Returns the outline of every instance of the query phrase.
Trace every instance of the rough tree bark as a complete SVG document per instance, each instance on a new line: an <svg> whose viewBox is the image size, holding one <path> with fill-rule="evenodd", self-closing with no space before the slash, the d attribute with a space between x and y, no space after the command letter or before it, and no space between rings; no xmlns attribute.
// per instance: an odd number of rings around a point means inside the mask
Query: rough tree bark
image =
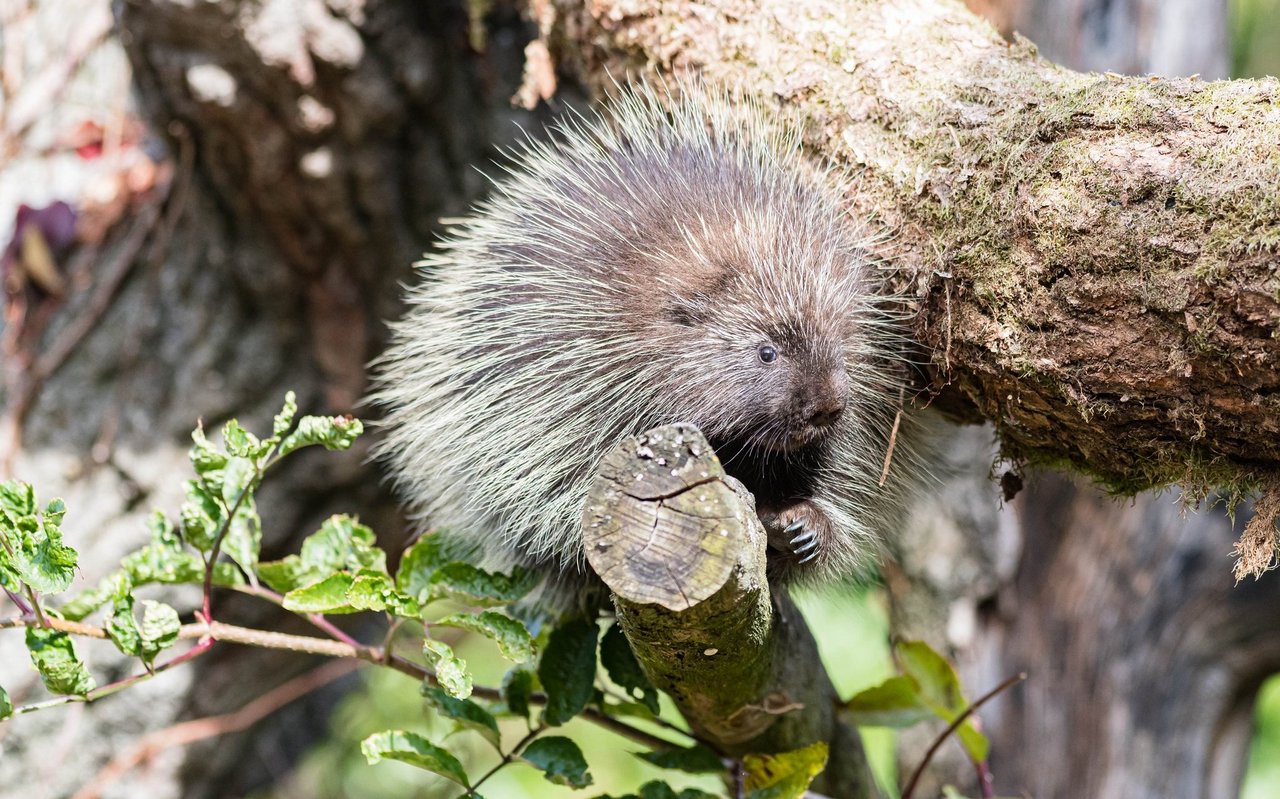
<svg viewBox="0 0 1280 799"><path fill-rule="evenodd" d="M397 314L400 282L427 246L440 217L460 214L483 190L482 169L537 116L511 108L530 31L511 4L497 3L473 26L464 2L332 4L311 0L189 3L160 1L116 3L117 23L132 65L140 111L166 140L179 172L156 222L138 221L103 252L61 307L36 351L49 351L76 325L92 324L65 362L47 379L23 421L23 445L13 473L70 503L69 535L87 564L108 565L147 540L143 521L152 506L177 512L193 423L215 427L231 415L260 428L291 388L306 413L358 412L366 363L381 347L384 320ZM164 675L127 700L20 718L8 724L0 795L35 799L71 796L111 757L130 751L140 730L159 730L176 720L229 712L317 662L287 655L218 646L194 668ZM335 695L321 693L240 734L169 752L107 789L106 796L238 797L279 777L278 766L322 734ZM288 463L262 496L267 557L281 556L331 512L356 512L395 543L400 519L365 451ZM218 617L278 626L252 604L229 598L214 609ZM95 666L113 668L108 647L88 651ZM129 232L141 229L143 245L128 253ZM486 36L484 50L476 50L472 36ZM23 654L4 659L21 667Z"/></svg>
<svg viewBox="0 0 1280 799"><path fill-rule="evenodd" d="M895 630L953 647L967 685L978 690L1022 669L1032 675L1026 684L982 712L993 743L992 766L1002 793L1029 792L1036 797L1197 797L1236 799L1253 721L1253 700L1260 680L1280 668L1279 583L1269 577L1234 586L1227 573L1234 525L1219 508L1183 517L1177 496L1142 494L1122 506L1079 481L1051 474L1036 475L1014 504L998 514L990 500L982 501L990 455L967 461L962 452L980 443L972 440L951 449L950 463L970 477L948 479L945 497L899 540L891 576ZM1123 4L1132 17L1087 18L1087 34L1059 20L1022 29L1048 52L1066 52L1082 38L1132 40L1136 30L1215 29L1226 15L1222 4L1207 0L1191 13L1180 7L1151 8L1139 17L1134 4ZM1195 50L1153 52L1163 37L1144 35L1122 63L1166 63L1174 73L1201 71L1206 53ZM1020 18L1049 19L1051 0L1024 3ZM961 763L936 772L933 784L970 778ZM1092 67L1115 69L1116 61L1088 61ZM1238 530L1250 515L1242 509L1234 527Z"/></svg>
<svg viewBox="0 0 1280 799"><path fill-rule="evenodd" d="M1280 83L1274 80L1205 83L1197 80L1132 78L1070 72L1041 58L1026 39L1009 44L955 0L803 0L664 2L657 0L561 0L540 5L550 51L564 69L590 76L692 68L798 110L807 123L808 144L858 174L848 202L854 213L894 232L882 249L902 271L921 303L914 332L928 351L937 406L995 422L1006 456L1036 463L1070 464L1125 492L1178 481L1187 486L1249 485L1280 461L1280 336L1280 278L1276 248L1280 243Z"/></svg>
<svg viewBox="0 0 1280 799"><path fill-rule="evenodd" d="M668 693L698 736L728 755L789 752L819 742L828 744L828 766L812 787L823 794L852 799L877 795L856 728L836 718L839 698L824 669L814 639L795 605L782 589L771 592L765 573L767 537L754 511L755 501L740 483L727 477L713 451L696 427L672 424L626 439L602 460L583 513L583 535L589 563L611 590L619 622L639 662L655 686Z"/></svg>
<svg viewBox="0 0 1280 799"><path fill-rule="evenodd" d="M1276 467L1280 448L1277 242L1280 120L1276 81L1219 84L1077 75L1040 60L1026 41L1009 45L951 0L700 0L532 0L544 47L525 47L527 33L506 3L489 4L488 42L477 52L462 3L267 1L249 4L128 1L120 15L145 112L191 169L189 188L175 200L173 242L123 283L99 325L47 384L26 428L28 477L62 471L57 452L89 452L103 417L120 416L114 456L84 476L131 492L112 504L123 523L138 499L172 478L191 418L263 417L287 387L298 389L310 411L347 410L360 394L364 364L380 343L379 319L394 313L395 281L428 239L435 219L460 212L481 187L468 167L492 157L491 144L514 132L505 104L528 52L527 95L555 85L541 56L549 51L561 69L600 82L605 70L694 68L800 110L811 146L858 170L850 208L895 234L883 248L920 302L917 333L929 356L939 407L996 423L1008 455L1036 462L1069 462L1126 490L1167 482L1242 485ZM387 508L357 455L338 468L299 464L268 502L279 541L303 532L330 509ZM238 795L267 777L240 741L192 756L182 796ZM173 714L223 711L295 666L230 658L199 678L206 688ZM291 745L316 727L283 715L258 734ZM90 301L87 295L65 305L51 339ZM127 403L113 388L126 375Z"/></svg>

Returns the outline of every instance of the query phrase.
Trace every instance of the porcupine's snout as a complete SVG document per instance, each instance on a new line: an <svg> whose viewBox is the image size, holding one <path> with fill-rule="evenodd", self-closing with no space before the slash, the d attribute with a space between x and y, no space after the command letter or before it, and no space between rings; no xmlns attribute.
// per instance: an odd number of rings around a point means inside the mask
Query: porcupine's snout
<svg viewBox="0 0 1280 799"><path fill-rule="evenodd" d="M825 380L821 381L814 387L805 405L805 417L808 424L821 431L832 426L841 418L847 404L849 389L849 380L847 372L842 367L831 371Z"/></svg>

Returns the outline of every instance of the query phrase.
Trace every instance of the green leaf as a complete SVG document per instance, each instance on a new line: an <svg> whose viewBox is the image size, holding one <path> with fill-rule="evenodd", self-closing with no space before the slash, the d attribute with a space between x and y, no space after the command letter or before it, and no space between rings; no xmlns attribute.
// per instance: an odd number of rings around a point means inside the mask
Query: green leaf
<svg viewBox="0 0 1280 799"><path fill-rule="evenodd" d="M219 472L226 466L227 456L215 448L208 440L201 424L192 433L193 447L188 454L197 475L204 476Z"/></svg>
<svg viewBox="0 0 1280 799"><path fill-rule="evenodd" d="M517 667L509 670L504 676L500 689L502 698L509 712L527 719L530 714L529 697L533 690L534 674L526 669Z"/></svg>
<svg viewBox="0 0 1280 799"><path fill-rule="evenodd" d="M665 782L655 780L644 784L636 794L628 794L615 799L720 799L719 795L710 793L694 788L686 788L677 793ZM606 795L601 795L595 799L614 799L616 798Z"/></svg>
<svg viewBox="0 0 1280 799"><path fill-rule="evenodd" d="M291 555L279 561L258 564L257 575L272 588L283 593L324 579L339 571L368 569L386 574L385 553L377 546L374 532L355 518L347 515L334 515L325 521L317 531L304 540L299 555Z"/></svg>
<svg viewBox="0 0 1280 799"><path fill-rule="evenodd" d="M111 590L112 611L105 624L105 629L110 639L123 654L137 656L141 654L140 635L134 613L134 598L131 592L132 586L124 574L118 572L114 577L114 584Z"/></svg>
<svg viewBox="0 0 1280 799"><path fill-rule="evenodd" d="M530 662L534 657L533 641L528 631L520 621L493 611L483 611L477 614L454 614L438 620L434 625L459 628L483 635L495 641L503 657L517 663Z"/></svg>
<svg viewBox="0 0 1280 799"><path fill-rule="evenodd" d="M492 714L478 704L468 699L459 699L451 696L439 687L429 685L424 683L421 692L428 702L441 714L457 722L459 727L476 731L497 750L501 753L500 736L498 725Z"/></svg>
<svg viewBox="0 0 1280 799"><path fill-rule="evenodd" d="M542 714L542 722L552 726L561 725L582 712L593 697L596 666L596 648L598 629L594 622L575 618L553 630L539 664L538 676L549 698Z"/></svg>
<svg viewBox="0 0 1280 799"><path fill-rule="evenodd" d="M600 659L608 674L610 679L632 697L638 699L654 716L659 713L658 693L642 670L619 624L615 622L604 634L600 647Z"/></svg>
<svg viewBox="0 0 1280 799"><path fill-rule="evenodd" d="M415 597L421 597L430 585L430 579L436 570L450 562L451 558L446 554L441 539L438 535L425 535L406 550L401 559L395 578L397 589Z"/></svg>
<svg viewBox="0 0 1280 799"><path fill-rule="evenodd" d="M372 571L362 570L357 572L351 586L346 593L351 606L359 610L384 611L387 607L386 597L394 591L391 579L388 575Z"/></svg>
<svg viewBox="0 0 1280 799"><path fill-rule="evenodd" d="M967 705L962 692L958 676L948 661L922 641L902 641L895 646L895 653L903 673L913 681L923 702L941 716L945 713L956 714L964 710Z"/></svg>
<svg viewBox="0 0 1280 799"><path fill-rule="evenodd" d="M9 717L13 712L13 706L10 697L3 687L0 687L0 720Z"/></svg>
<svg viewBox="0 0 1280 799"><path fill-rule="evenodd" d="M826 742L818 742L802 749L776 755L751 754L743 758L747 799L800 799L804 795L812 781L825 767L828 754Z"/></svg>
<svg viewBox="0 0 1280 799"><path fill-rule="evenodd" d="M17 518L33 515L36 510L36 504L34 490L30 484L14 480L0 482L0 511Z"/></svg>
<svg viewBox="0 0 1280 799"><path fill-rule="evenodd" d="M16 581L21 581L40 594L58 593L67 589L74 578L77 556L75 549L63 544L60 524L65 513L65 504L60 500L54 500L42 511L37 510L35 491L30 485L16 481L0 482L0 534L9 546L0 549L0 578L10 590L19 590Z"/></svg>
<svg viewBox="0 0 1280 799"><path fill-rule="evenodd" d="M212 547L214 536L220 525L223 515L222 509L211 490L199 481L184 481L184 488L187 498L179 510L183 537L186 542L201 552L208 552Z"/></svg>
<svg viewBox="0 0 1280 799"><path fill-rule="evenodd" d="M568 738L560 736L551 736L536 739L519 754L520 759L541 770L545 778L552 783L578 789L592 784L592 777L587 771L587 764L578 745Z"/></svg>
<svg viewBox="0 0 1280 799"><path fill-rule="evenodd" d="M958 676L948 661L922 641L905 641L895 645L895 653L904 674L913 681L922 702L940 718L949 724L968 708L968 703L963 695ZM983 762L989 752L989 740L977 730L970 717L957 729L956 734L967 753L976 762Z"/></svg>
<svg viewBox="0 0 1280 799"><path fill-rule="evenodd" d="M281 412L276 415L273 420L273 437L278 437L287 433L292 426L298 409L295 392L289 390L286 394L283 406Z"/></svg>
<svg viewBox="0 0 1280 799"><path fill-rule="evenodd" d="M223 437L227 452L235 458L248 459L255 459L265 453L265 448L257 437L243 428L236 419L232 419L225 424L223 430Z"/></svg>
<svg viewBox="0 0 1280 799"><path fill-rule="evenodd" d="M67 695L85 695L95 687L95 681L76 655L71 637L66 633L46 628L28 627L26 631L26 643L33 663L46 687L53 693Z"/></svg>
<svg viewBox="0 0 1280 799"><path fill-rule="evenodd" d="M428 581L427 600L449 597L464 603L483 607L509 604L525 596L539 581L538 575L531 571L517 567L510 576L487 572L470 564L461 562L451 562L435 570Z"/></svg>
<svg viewBox="0 0 1280 799"><path fill-rule="evenodd" d="M464 787L469 787L470 783L462 765L455 756L415 733L399 730L389 730L372 734L361 743L361 750L370 765L385 759L403 762L422 768L447 778Z"/></svg>
<svg viewBox="0 0 1280 799"><path fill-rule="evenodd" d="M151 664L158 653L174 645L178 639L181 625L177 611L169 605L151 600L142 600L143 610L142 623L139 629L140 634L141 656L146 663Z"/></svg>
<svg viewBox="0 0 1280 799"><path fill-rule="evenodd" d="M293 612L306 614L313 613L340 614L359 612L348 600L348 592L354 583L355 577L347 572L339 572L317 582L288 592L283 598L282 605L285 609Z"/></svg>
<svg viewBox="0 0 1280 799"><path fill-rule="evenodd" d="M253 573L256 568L262 540L262 525L260 517L256 510L256 501L250 492L236 509L222 542L221 550L247 573Z"/></svg>
<svg viewBox="0 0 1280 799"><path fill-rule="evenodd" d="M423 641L423 651L434 671L439 685L450 695L456 698L464 699L471 695L473 685L472 678L466 667L466 662L455 655L451 647L442 642L428 638Z"/></svg>
<svg viewBox="0 0 1280 799"><path fill-rule="evenodd" d="M905 729L925 720L935 718L935 713L921 701L913 681L908 677L899 675L890 678L878 685L864 690L852 697L844 706L850 712L852 721L858 726L877 726Z"/></svg>
<svg viewBox="0 0 1280 799"><path fill-rule="evenodd" d="M695 746L688 748L673 748L641 753L636 753L638 757L660 768L670 770L678 770L690 773L723 773L727 767L717 754L704 746Z"/></svg>
<svg viewBox="0 0 1280 799"><path fill-rule="evenodd" d="M315 416L304 416L298 421L297 428L282 439L279 450L281 456L286 455L300 448L318 444L331 451L347 450L363 431L363 425L359 420L349 416L323 417Z"/></svg>

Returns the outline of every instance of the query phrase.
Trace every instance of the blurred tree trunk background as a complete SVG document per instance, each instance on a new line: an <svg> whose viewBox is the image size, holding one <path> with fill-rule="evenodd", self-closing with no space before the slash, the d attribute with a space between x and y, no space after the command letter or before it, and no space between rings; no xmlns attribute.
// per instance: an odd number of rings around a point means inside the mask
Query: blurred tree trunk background
<svg viewBox="0 0 1280 799"><path fill-rule="evenodd" d="M894 602L894 631L948 645L962 664L969 689L977 692L1023 670L1029 680L981 712L993 744L991 767L1000 793L1099 799L1182 797L1234 799L1240 795L1259 685L1280 668L1280 584L1268 579L1234 586L1229 572L1232 545L1249 512L1242 508L1233 521L1220 507L1185 512L1176 490L1124 500L1110 498L1081 478L1055 473L1026 474L1027 485L1001 514L970 499L979 490L992 460L962 437L953 449L953 465L961 476L950 481L940 507L907 535L888 583ZM1228 4L1211 0L1030 0L986 3L973 0L1008 35L1013 29L1032 40L1047 57L1073 69L1218 79L1228 76ZM933 772L934 784L972 784L972 769L956 757ZM927 737L905 736L904 765Z"/></svg>
<svg viewBox="0 0 1280 799"><path fill-rule="evenodd" d="M368 360L380 350L403 281L444 217L460 215L486 188L481 175L523 128L537 130L549 114L512 108L534 29L515 0L274 0L205 2L126 0L115 4L114 34L105 2L36 3L4 4L4 157L44 139L60 147L133 148L157 165L152 179L121 183L112 199L120 208L59 265L61 284L6 279L0 477L17 476L69 501L69 531L86 564L104 564L146 540L142 521L152 506L177 509L189 430L198 417L210 428L233 416L261 425L291 388L307 412L360 412ZM1024 669L1032 678L983 712L1000 792L1039 797L1235 797L1256 686L1280 666L1280 584L1275 579L1231 587L1231 523L1219 512L1180 518L1174 496L1146 496L1118 504L1070 477L1035 474L1010 507L999 511L988 431L972 428L958 432L946 455L953 479L899 545L885 575L898 632L947 644L965 667L966 687L975 694ZM3 799L68 797L148 730L233 710L315 664L279 653L221 648L189 670L165 675L125 699L20 718L3 727ZM972 0L1007 31L1017 29L1066 66L1137 73L1226 75L1226 6L1213 0ZM342 685L334 684L238 733L159 753L102 796L236 797L270 784L318 737ZM269 558L284 552L332 512L358 512L385 536L397 536L400 518L363 451L294 462L261 494ZM55 81L10 81L35 54L20 49L49 25L65 25L89 44L42 55L54 77L111 67L88 46L115 36L127 57L135 107L118 98L102 136L86 145L41 129L36 111L65 98ZM31 673L2 670L26 656L0 642L0 681L16 694ZM267 626L269 609L225 599L219 615ZM936 776L971 786L973 775L945 762ZM96 668L118 663L104 646L89 653ZM908 737L906 758L913 762L924 745ZM135 117L151 132L129 132Z"/></svg>
<svg viewBox="0 0 1280 799"><path fill-rule="evenodd" d="M213 429L233 415L260 429L292 388L305 413L371 413L359 404L366 387L366 364L383 347L385 320L398 315L400 289L443 217L460 215L484 190L484 170L535 116L512 108L530 28L512 3L491 3L474 19L465 1L332 3L315 0L198 3L129 1L113 5L99 2L5 4L6 140L10 153L34 139L64 147L65 129L43 135L21 114L27 106L64 101L82 88L68 74L127 68L93 51L124 45L136 109L113 96L102 147L150 152L163 169L151 185L118 187L113 199L127 206L112 229L64 265L63 292L31 282L11 287L6 315L0 477L19 477L69 501L71 539L90 571L145 542L144 517L155 506L177 511L191 429L198 418ZM184 720L229 712L316 663L281 652L220 647L189 669L166 675L123 700L18 718L4 729L1 796L40 799L72 795L111 757L130 751L141 733ZM128 779L107 789L105 796L231 797L269 783L324 730L333 691L291 705L245 732L162 753ZM282 556L332 512L356 512L385 536L398 536L399 516L365 450L296 462L268 482L260 499L265 527L264 559ZM11 691L35 680L16 639L0 658L13 671L0 674ZM224 599L217 615L277 627L258 602ZM108 646L89 649L90 662L100 669L117 662ZM111 137L139 116L151 132ZM24 61L44 63L44 70L22 74ZM47 33L52 52L36 52Z"/></svg>

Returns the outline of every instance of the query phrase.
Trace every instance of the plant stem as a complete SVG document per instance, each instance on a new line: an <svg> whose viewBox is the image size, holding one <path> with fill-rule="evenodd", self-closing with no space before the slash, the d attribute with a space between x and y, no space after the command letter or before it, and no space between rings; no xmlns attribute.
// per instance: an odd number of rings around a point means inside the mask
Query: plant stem
<svg viewBox="0 0 1280 799"><path fill-rule="evenodd" d="M271 649L279 649L337 658L351 658L391 668L413 678L436 684L436 676L430 669L399 656L385 654L382 648L314 637L288 634L242 627L219 622L183 624L178 637L185 639L201 638ZM588 708L581 714L584 719L636 743L655 749L669 749L678 744L609 716L594 708ZM83 623L48 617L49 628L80 636L101 639L108 637L104 629ZM15 627L30 627L39 623L31 615L0 620L0 629ZM494 687L475 686L472 694L486 699L501 700L501 691ZM27 710L85 700L81 697L63 698L36 706L28 706ZM548 697L536 691L529 696L530 704L545 705ZM695 736L671 725L670 730L698 742ZM155 669L157 673L178 664L171 661Z"/></svg>
<svg viewBox="0 0 1280 799"><path fill-rule="evenodd" d="M465 795L474 797L478 788L487 780L501 769L513 762L521 750L526 746L538 735L546 729L542 726L535 727L517 743L507 754L503 755L501 761L472 784Z"/></svg>
<svg viewBox="0 0 1280 799"><path fill-rule="evenodd" d="M901 799L912 799L914 791L925 769L942 744L952 734L980 707L995 696L1027 678L1027 673L1022 672L1007 679L975 701L952 721L948 726L932 743L920 763L916 768L901 795Z"/></svg>
<svg viewBox="0 0 1280 799"><path fill-rule="evenodd" d="M148 680L157 675L195 659L209 650L213 642L209 639L204 639L186 652L164 663L145 671L97 688L83 695L70 695L16 708L12 715L16 716L56 706L78 703L91 703L139 683Z"/></svg>

